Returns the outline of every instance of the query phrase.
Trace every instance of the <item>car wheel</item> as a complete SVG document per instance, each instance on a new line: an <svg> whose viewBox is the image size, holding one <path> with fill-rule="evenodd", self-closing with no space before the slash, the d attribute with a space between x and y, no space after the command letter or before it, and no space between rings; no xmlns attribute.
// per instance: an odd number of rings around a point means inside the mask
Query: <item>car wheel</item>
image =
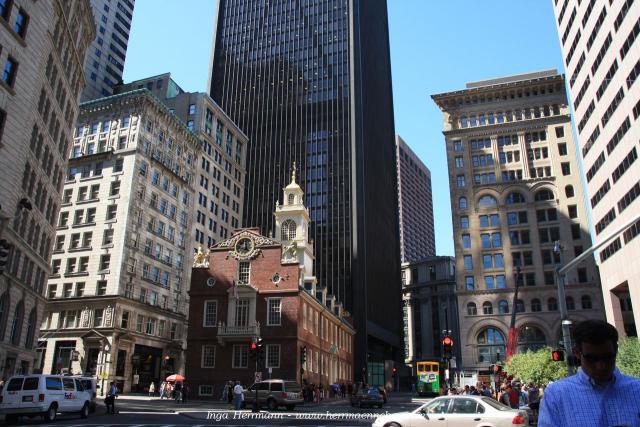
<svg viewBox="0 0 640 427"><path fill-rule="evenodd" d="M51 404L44 416L45 420L45 421L50 422L54 421L56 419L57 415L57 406L55 403Z"/></svg>
<svg viewBox="0 0 640 427"><path fill-rule="evenodd" d="M276 401L273 399L269 399L267 402L267 406L269 410L277 410L278 406Z"/></svg>
<svg viewBox="0 0 640 427"><path fill-rule="evenodd" d="M88 403L85 402L80 412L80 414L81 418L85 419L88 418L89 414L89 407Z"/></svg>
<svg viewBox="0 0 640 427"><path fill-rule="evenodd" d="M286 408L287 410L292 411L294 410L295 406L296 405L287 405Z"/></svg>
<svg viewBox="0 0 640 427"><path fill-rule="evenodd" d="M387 427L401 427L401 425L397 423L393 422L391 423L390 423L384 426Z"/></svg>
<svg viewBox="0 0 640 427"><path fill-rule="evenodd" d="M7 416L6 414L5 420L6 424L17 424L19 418L18 415L14 414L8 414Z"/></svg>

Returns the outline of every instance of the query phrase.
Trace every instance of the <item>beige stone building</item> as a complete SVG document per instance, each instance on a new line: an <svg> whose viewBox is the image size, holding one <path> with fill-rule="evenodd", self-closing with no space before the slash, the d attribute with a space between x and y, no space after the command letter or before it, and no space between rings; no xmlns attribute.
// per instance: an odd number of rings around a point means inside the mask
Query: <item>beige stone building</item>
<svg viewBox="0 0 640 427"><path fill-rule="evenodd" d="M166 373L183 372L188 285L190 277L192 255L190 238L194 201L194 171L199 149L199 140L167 107L144 89L82 103L65 181L53 252L52 269L47 288L48 312L42 327L43 371L47 373L71 371L105 375L125 391L146 387Z"/></svg>
<svg viewBox="0 0 640 427"><path fill-rule="evenodd" d="M0 191L0 283L0 379L18 372L29 373L38 363L36 350L37 336L45 307L44 291L47 278L60 196L74 124L78 111L78 99L84 85L83 67L87 46L95 37L95 27L88 0L63 1L59 0L41 1L16 0L0 2L0 61L3 71L0 82Z"/></svg>
<svg viewBox="0 0 640 427"><path fill-rule="evenodd" d="M602 247L596 256L601 274L604 304L607 320L618 328L619 334L636 336L640 327L640 266L636 260L640 249L640 221L633 222L638 215L638 197L640 193L640 162L636 163L638 157L637 144L640 137L640 84L637 79L640 73L640 3L630 0L607 1L555 0L554 8L565 68L569 77L568 87L575 114L579 146L586 175L588 197L594 229L594 241L598 243L625 224L631 222L632 226Z"/></svg>
<svg viewBox="0 0 640 427"><path fill-rule="evenodd" d="M551 70L471 83L463 90L436 95L432 97L444 113L444 132L447 152L456 259L456 274L463 370L486 375L489 364L504 359L512 309L517 311L518 351L547 345L556 346L561 336L555 270L558 265L573 258L591 245L578 163L571 131L571 119L564 88L564 77ZM567 304L572 321L603 316L598 276L594 260L590 258L567 275ZM560 253L554 253L554 241L560 241L565 250ZM513 303L516 280L520 283L518 300Z"/></svg>

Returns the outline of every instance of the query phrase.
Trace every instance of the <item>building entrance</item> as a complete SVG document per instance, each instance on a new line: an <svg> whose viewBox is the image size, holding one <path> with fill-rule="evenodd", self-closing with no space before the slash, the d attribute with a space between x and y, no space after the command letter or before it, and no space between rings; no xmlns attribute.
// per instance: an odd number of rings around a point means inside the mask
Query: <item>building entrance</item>
<svg viewBox="0 0 640 427"><path fill-rule="evenodd" d="M135 344L134 353L132 359L132 391L136 392L140 392L148 390L150 383L153 381L157 388L162 379L160 377L160 372L162 357L162 349L158 348Z"/></svg>

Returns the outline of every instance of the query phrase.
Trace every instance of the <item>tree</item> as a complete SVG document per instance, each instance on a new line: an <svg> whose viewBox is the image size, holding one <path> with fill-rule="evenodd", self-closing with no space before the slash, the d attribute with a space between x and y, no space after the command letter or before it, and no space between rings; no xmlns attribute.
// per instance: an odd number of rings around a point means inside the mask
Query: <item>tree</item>
<svg viewBox="0 0 640 427"><path fill-rule="evenodd" d="M556 381L567 376L567 371L566 364L561 362L554 362L552 359L552 348L545 347L536 351L528 351L514 355L510 359L505 366L504 370L507 374L519 379L523 382L527 383L532 382L535 384L545 384L551 381Z"/></svg>
<svg viewBox="0 0 640 427"><path fill-rule="evenodd" d="M620 371L625 374L636 377L640 377L640 342L637 337L627 337L621 339L619 343L618 355L617 357L616 364Z"/></svg>

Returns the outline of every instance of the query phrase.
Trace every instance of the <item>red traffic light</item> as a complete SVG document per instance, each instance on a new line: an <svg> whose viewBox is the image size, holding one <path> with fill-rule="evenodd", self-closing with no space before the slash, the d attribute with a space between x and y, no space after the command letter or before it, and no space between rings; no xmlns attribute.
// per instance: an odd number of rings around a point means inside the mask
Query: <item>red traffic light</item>
<svg viewBox="0 0 640 427"><path fill-rule="evenodd" d="M442 341L442 344L445 346L453 346L453 341L451 337L449 336L445 336Z"/></svg>
<svg viewBox="0 0 640 427"><path fill-rule="evenodd" d="M559 362L564 361L564 352L561 350L556 350L552 351L552 360L555 362Z"/></svg>
<svg viewBox="0 0 640 427"><path fill-rule="evenodd" d="M254 342L253 341L250 345L250 350L257 350L257 344Z"/></svg>
<svg viewBox="0 0 640 427"><path fill-rule="evenodd" d="M394 376L397 375L397 368L394 367L392 370L392 373Z"/></svg>
<svg viewBox="0 0 640 427"><path fill-rule="evenodd" d="M493 366L494 373L496 373L496 374L501 372L502 370L502 366L497 364Z"/></svg>

